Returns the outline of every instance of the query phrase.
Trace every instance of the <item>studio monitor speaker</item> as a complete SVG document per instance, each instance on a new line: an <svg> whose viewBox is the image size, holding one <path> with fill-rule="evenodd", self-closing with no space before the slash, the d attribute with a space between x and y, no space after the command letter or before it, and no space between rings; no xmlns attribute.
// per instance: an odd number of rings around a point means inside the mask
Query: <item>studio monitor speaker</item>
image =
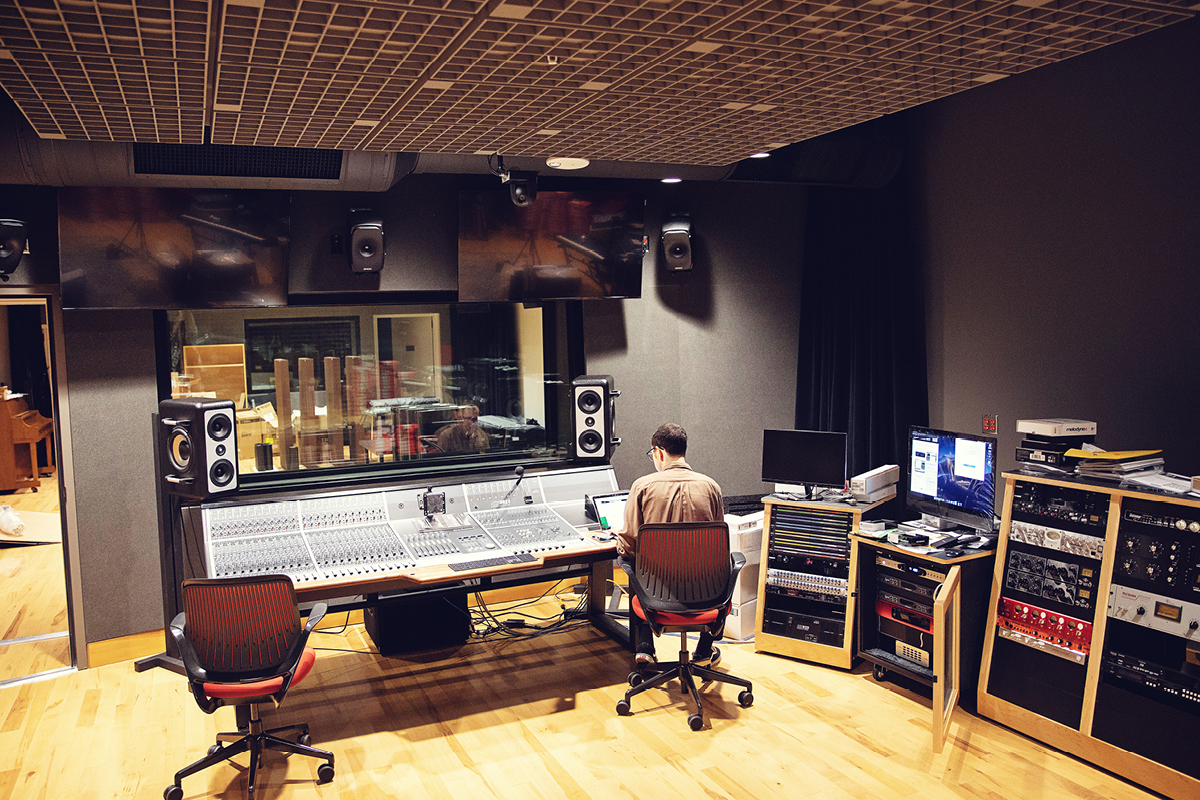
<svg viewBox="0 0 1200 800"><path fill-rule="evenodd" d="M355 210L350 213L348 238L349 244L348 254L352 271L362 273L377 273L383 268L385 256L385 244L382 217L371 210Z"/></svg>
<svg viewBox="0 0 1200 800"><path fill-rule="evenodd" d="M200 499L237 490L238 478L234 405L232 401L200 398L182 398L161 401L159 405L160 440L163 450L161 458L163 487L166 492L194 499Z"/></svg>
<svg viewBox="0 0 1200 800"><path fill-rule="evenodd" d="M27 239L26 225L23 221L10 219L0 219L0 275L6 276L15 271L20 262L25 250Z"/></svg>
<svg viewBox="0 0 1200 800"><path fill-rule="evenodd" d="M615 399L621 393L615 389L612 375L584 375L573 380L571 389L573 433L572 444L572 457L576 459L606 461L611 458L614 448L620 444L620 439L615 436Z"/></svg>
<svg viewBox="0 0 1200 800"><path fill-rule="evenodd" d="M693 254L690 235L691 225L689 215L674 215L664 222L662 228L662 246L666 269L672 271L685 271L693 268Z"/></svg>

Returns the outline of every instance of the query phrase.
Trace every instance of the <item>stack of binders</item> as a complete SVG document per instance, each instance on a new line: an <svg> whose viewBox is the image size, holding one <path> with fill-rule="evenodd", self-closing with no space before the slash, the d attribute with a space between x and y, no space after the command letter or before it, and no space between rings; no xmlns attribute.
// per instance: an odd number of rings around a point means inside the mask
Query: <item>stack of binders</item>
<svg viewBox="0 0 1200 800"><path fill-rule="evenodd" d="M1016 459L1022 468L1029 467L1039 471L1064 474L1073 471L1080 459L1066 455L1068 450L1082 448L1086 444L1094 444L1096 435L1096 423L1091 421L1055 418L1051 419L1017 420L1017 432L1025 435L1016 452Z"/></svg>

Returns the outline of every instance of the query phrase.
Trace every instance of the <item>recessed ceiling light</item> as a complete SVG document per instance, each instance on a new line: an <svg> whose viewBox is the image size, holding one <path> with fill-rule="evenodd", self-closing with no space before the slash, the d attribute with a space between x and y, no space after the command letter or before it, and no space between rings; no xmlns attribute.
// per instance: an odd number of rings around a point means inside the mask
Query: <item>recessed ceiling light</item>
<svg viewBox="0 0 1200 800"><path fill-rule="evenodd" d="M577 170L587 167L590 163L589 159L582 158L560 157L551 157L546 159L546 165L554 169L565 170Z"/></svg>
<svg viewBox="0 0 1200 800"><path fill-rule="evenodd" d="M770 157L770 152L759 152L751 155L748 157L755 159L761 159Z"/></svg>
<svg viewBox="0 0 1200 800"><path fill-rule="evenodd" d="M678 183L682 181L682 179L677 177L669 177L661 179L661 183L670 184Z"/></svg>

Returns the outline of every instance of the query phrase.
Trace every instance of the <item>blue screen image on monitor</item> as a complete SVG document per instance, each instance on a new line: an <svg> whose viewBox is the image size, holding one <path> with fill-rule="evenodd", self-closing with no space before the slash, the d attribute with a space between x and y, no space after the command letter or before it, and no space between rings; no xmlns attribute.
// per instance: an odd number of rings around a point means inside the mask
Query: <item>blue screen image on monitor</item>
<svg viewBox="0 0 1200 800"><path fill-rule="evenodd" d="M931 429L913 426L910 430L908 507L915 511L970 527L977 531L993 531L996 476L995 467L996 438Z"/></svg>

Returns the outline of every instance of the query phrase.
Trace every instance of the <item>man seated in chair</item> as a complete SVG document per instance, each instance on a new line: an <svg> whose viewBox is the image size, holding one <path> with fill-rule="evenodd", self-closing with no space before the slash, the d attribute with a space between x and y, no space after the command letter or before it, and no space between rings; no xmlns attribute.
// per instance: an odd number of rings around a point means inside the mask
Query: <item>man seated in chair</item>
<svg viewBox="0 0 1200 800"><path fill-rule="evenodd" d="M660 426L653 435L647 456L653 461L656 472L639 478L633 482L626 504L623 528L619 533L617 546L619 554L631 562L636 558L637 536L642 523L663 523L719 521L724 519L721 490L714 479L694 471L686 462L687 433L679 424L667 423ZM654 637L650 624L632 615L631 622L636 626L635 637L636 647L635 662L639 669L652 668L656 662ZM714 636L702 632L691 662L700 666L715 667L720 659L720 650L713 646Z"/></svg>

